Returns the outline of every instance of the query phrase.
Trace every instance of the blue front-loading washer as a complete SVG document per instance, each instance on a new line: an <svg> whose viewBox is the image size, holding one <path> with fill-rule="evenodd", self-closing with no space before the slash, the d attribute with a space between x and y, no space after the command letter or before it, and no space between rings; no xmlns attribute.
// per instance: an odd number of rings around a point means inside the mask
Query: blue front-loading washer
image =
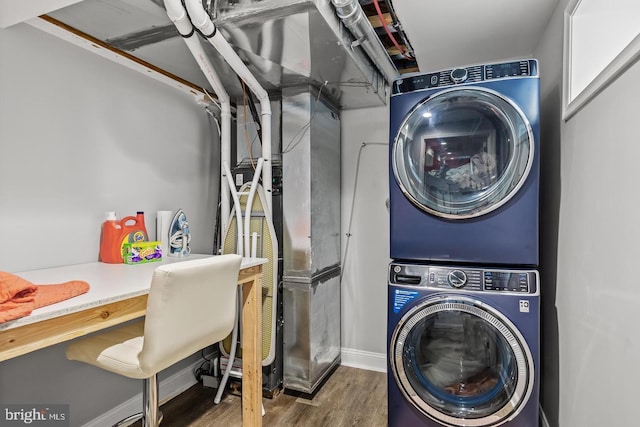
<svg viewBox="0 0 640 427"><path fill-rule="evenodd" d="M388 302L388 427L489 427L538 427L539 367L539 288L538 273L534 270L512 268L506 269L464 266L448 266L391 262L389 269Z"/></svg>
<svg viewBox="0 0 640 427"><path fill-rule="evenodd" d="M390 259L411 260L532 266L538 266L539 113L539 82L537 60L529 59L505 63L479 65L400 78L393 83L390 104Z"/></svg>

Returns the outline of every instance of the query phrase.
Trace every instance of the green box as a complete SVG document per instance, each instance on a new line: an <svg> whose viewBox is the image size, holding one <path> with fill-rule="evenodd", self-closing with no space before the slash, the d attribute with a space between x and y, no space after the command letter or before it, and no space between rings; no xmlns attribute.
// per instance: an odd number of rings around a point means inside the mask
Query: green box
<svg viewBox="0 0 640 427"><path fill-rule="evenodd" d="M142 242L128 243L124 243L122 252L123 254L123 260L125 264L138 264L161 261L162 259L161 241L140 241Z"/></svg>

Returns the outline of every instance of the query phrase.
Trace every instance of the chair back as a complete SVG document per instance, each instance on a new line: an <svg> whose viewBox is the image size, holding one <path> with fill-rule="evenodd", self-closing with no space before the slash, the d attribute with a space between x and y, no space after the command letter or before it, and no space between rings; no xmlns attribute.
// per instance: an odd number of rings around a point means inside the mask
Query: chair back
<svg viewBox="0 0 640 427"><path fill-rule="evenodd" d="M236 299L241 256L233 254L228 254L202 259L184 261L160 266L154 272L148 298L144 330L144 343L139 357L141 369L146 372L156 373L196 352L225 338L233 328L237 306Z"/></svg>

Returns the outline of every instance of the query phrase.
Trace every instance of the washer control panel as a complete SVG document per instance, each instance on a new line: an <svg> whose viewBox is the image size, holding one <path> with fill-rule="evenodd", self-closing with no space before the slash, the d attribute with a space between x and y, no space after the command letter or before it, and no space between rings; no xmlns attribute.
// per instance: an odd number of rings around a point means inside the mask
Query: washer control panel
<svg viewBox="0 0 640 427"><path fill-rule="evenodd" d="M537 272L532 270L509 270L466 267L456 267L395 263L391 263L389 270L389 284L444 289L461 289L473 291L531 293L537 292Z"/></svg>

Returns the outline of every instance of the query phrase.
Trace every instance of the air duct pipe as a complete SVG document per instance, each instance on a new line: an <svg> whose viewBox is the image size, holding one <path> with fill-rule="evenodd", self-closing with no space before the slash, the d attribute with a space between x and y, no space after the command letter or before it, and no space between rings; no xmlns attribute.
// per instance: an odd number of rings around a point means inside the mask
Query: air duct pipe
<svg viewBox="0 0 640 427"><path fill-rule="evenodd" d="M231 115L230 98L207 56L199 39L195 34L192 24L180 0L163 0L169 17L176 27L208 81L211 85L220 102L221 114L221 128L220 132L221 148L221 165L230 163L231 129ZM230 191L226 177L225 168L221 167L221 196L220 223L223 234L229 225L230 201Z"/></svg>
<svg viewBox="0 0 640 427"><path fill-rule="evenodd" d="M361 46L372 60L375 65L384 76L388 83L392 83L399 75L397 70L368 20L365 16L357 0L330 0L335 8L337 15L345 26L348 28L356 39L355 43Z"/></svg>
<svg viewBox="0 0 640 427"><path fill-rule="evenodd" d="M262 152L262 156L267 163L262 170L262 183L265 193L268 211L272 213L272 176L271 153L271 110L270 101L267 92L261 86L225 38L221 35L205 10L200 0L185 0L185 5L191 22L203 35L209 42L222 56L234 71L249 87L259 100L261 108Z"/></svg>

